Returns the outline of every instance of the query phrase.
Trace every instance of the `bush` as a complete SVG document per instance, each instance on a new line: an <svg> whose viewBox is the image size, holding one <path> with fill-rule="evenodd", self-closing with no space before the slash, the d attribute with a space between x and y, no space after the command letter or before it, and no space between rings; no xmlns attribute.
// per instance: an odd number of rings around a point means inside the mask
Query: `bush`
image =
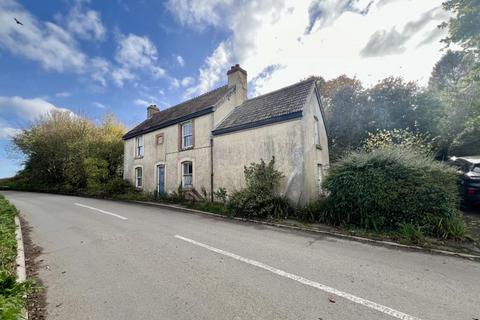
<svg viewBox="0 0 480 320"><path fill-rule="evenodd" d="M278 190L283 174L274 168L275 164L275 158L273 158L267 165L262 158L259 164L253 163L248 167L244 168L246 187L239 191L234 192L230 197L227 204L227 209L229 213L235 216L240 216L250 218L265 218L269 217L278 218L286 218L291 210L291 206L286 198L279 195Z"/></svg>
<svg viewBox="0 0 480 320"><path fill-rule="evenodd" d="M450 237L454 231L459 235L463 234L459 229L446 231L455 223L458 201L457 176L453 169L442 163L433 160L429 157L400 147L391 147L373 150L372 152L355 152L348 155L331 168L330 172L325 181L324 186L330 194L326 210L330 213L327 222L337 225L351 225L370 230L381 231L397 230L403 224L407 223L424 228L429 235Z"/></svg>
<svg viewBox="0 0 480 320"><path fill-rule="evenodd" d="M225 204L227 202L228 194L226 189L222 187L216 191L214 192L214 196L217 201L221 201L220 202Z"/></svg>
<svg viewBox="0 0 480 320"><path fill-rule="evenodd" d="M327 202L326 198L323 197L315 201L308 203L306 206L295 211L295 218L300 221L311 222L329 223L332 219L330 218L331 214L326 208Z"/></svg>
<svg viewBox="0 0 480 320"><path fill-rule="evenodd" d="M399 234L401 238L400 240L401 244L402 242L406 244L416 244L420 245L424 243L425 241L425 237L421 227L413 224L411 223L403 223L399 224Z"/></svg>

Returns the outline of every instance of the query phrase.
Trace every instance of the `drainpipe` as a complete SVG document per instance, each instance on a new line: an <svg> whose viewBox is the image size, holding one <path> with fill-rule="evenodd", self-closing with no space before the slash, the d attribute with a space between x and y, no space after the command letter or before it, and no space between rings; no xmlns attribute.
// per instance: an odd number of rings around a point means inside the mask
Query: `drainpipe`
<svg viewBox="0 0 480 320"><path fill-rule="evenodd" d="M210 182L210 192L211 200L213 203L214 199L214 180L213 155L213 137L211 137L210 142L210 169L211 173Z"/></svg>

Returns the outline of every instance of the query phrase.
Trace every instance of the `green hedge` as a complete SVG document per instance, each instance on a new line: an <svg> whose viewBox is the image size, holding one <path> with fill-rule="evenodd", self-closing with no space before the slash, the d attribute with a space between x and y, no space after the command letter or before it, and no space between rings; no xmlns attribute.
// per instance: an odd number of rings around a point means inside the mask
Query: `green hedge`
<svg viewBox="0 0 480 320"><path fill-rule="evenodd" d="M329 174L324 183L324 187L330 194L327 201L326 210L330 213L324 215L329 221L324 221L332 224L357 226L369 230L381 231L401 229L404 224L409 224L422 227L426 234L444 237L451 237L448 229L452 229L450 223L458 223L458 189L456 184L457 178L455 171L447 166L426 156L404 148L391 147L374 150L370 152L353 152L332 166ZM455 226L453 231L461 235L461 226Z"/></svg>
<svg viewBox="0 0 480 320"><path fill-rule="evenodd" d="M16 282L16 258L17 248L15 234L16 227L14 219L18 212L15 207L8 202L1 194L0 197L0 319L5 320L18 320L22 310L25 306L25 294L30 291L31 286L30 282L20 284Z"/></svg>

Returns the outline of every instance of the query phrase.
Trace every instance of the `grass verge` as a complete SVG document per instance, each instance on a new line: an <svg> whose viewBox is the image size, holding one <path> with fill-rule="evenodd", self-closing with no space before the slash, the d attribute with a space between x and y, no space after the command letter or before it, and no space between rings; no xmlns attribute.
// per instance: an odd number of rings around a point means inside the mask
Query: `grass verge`
<svg viewBox="0 0 480 320"><path fill-rule="evenodd" d="M16 227L14 219L18 212L16 208L0 195L0 319L7 320L17 320L21 318L22 312L26 305L26 295L32 291L33 287L32 282L28 281L21 283L16 282L16 266L17 246L15 234Z"/></svg>

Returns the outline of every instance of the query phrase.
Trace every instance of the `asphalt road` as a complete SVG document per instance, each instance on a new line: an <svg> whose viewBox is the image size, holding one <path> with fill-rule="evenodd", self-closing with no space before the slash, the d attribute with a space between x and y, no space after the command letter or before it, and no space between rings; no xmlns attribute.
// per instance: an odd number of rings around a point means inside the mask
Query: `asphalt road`
<svg viewBox="0 0 480 320"><path fill-rule="evenodd" d="M33 228L31 238L43 248L40 276L47 288L48 319L277 319L345 320L404 319L438 319L469 320L480 318L480 263L457 258L388 248L300 232L293 232L261 225L235 222L223 219L133 204L76 197L18 192L2 192L21 212Z"/></svg>

